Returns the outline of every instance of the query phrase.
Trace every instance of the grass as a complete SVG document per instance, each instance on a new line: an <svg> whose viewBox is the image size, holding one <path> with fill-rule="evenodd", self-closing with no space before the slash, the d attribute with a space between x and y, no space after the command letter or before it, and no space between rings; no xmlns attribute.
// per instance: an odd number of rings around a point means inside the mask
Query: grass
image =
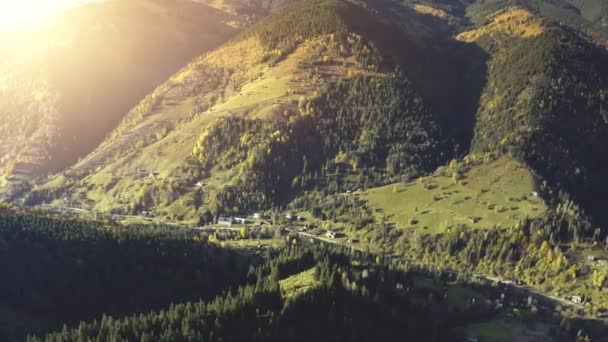
<svg viewBox="0 0 608 342"><path fill-rule="evenodd" d="M399 183L368 190L361 196L375 212L379 219L384 217L401 229L421 229L434 233L439 233L454 225L463 225L471 228L512 227L527 217L532 218L541 217L547 210L545 203L531 193L535 191L533 176L527 168L510 157L504 156L495 160L474 166L464 174L462 179L456 183L452 178L444 175L428 176L407 184Z"/></svg>
<svg viewBox="0 0 608 342"><path fill-rule="evenodd" d="M311 268L311 269L289 277L279 281L281 292L283 297L286 301L294 299L312 289L320 285L319 281L314 278L315 268Z"/></svg>
<svg viewBox="0 0 608 342"><path fill-rule="evenodd" d="M501 320L497 320L495 321L485 322L476 324L469 326L468 330L478 336L481 340L496 341L510 341L510 335L509 330L506 324Z"/></svg>

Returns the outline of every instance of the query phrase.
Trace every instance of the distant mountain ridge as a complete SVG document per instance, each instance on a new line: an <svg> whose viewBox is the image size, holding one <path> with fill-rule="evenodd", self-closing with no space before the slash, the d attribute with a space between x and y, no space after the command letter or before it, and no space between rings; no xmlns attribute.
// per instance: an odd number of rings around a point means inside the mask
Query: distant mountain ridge
<svg viewBox="0 0 608 342"><path fill-rule="evenodd" d="M468 7L467 11L476 23L482 21L483 17L499 9L511 6L518 6L530 9L540 15L559 23L563 23L583 32L589 35L595 40L605 45L608 41L608 3L602 0L490 0L488 1L475 1Z"/></svg>

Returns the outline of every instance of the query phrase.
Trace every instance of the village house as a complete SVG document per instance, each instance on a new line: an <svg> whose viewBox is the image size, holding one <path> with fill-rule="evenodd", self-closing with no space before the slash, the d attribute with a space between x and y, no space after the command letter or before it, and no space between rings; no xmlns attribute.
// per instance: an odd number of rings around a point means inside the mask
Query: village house
<svg viewBox="0 0 608 342"><path fill-rule="evenodd" d="M577 295L573 295L572 297L571 295L571 300L573 303L577 303L577 304L582 302L582 297Z"/></svg>
<svg viewBox="0 0 608 342"><path fill-rule="evenodd" d="M286 218L289 220L293 220L294 216L292 213L288 213L285 215L285 219Z"/></svg>
<svg viewBox="0 0 608 342"><path fill-rule="evenodd" d="M325 233L326 237L333 239L335 239L337 235L337 233L333 231L329 230Z"/></svg>
<svg viewBox="0 0 608 342"><path fill-rule="evenodd" d="M233 220L233 223L238 224L244 224L246 223L246 219L244 218L235 217Z"/></svg>
<svg viewBox="0 0 608 342"><path fill-rule="evenodd" d="M260 213L254 213L253 215L254 219L260 219L262 218L262 214Z"/></svg>
<svg viewBox="0 0 608 342"><path fill-rule="evenodd" d="M233 218L231 217L221 217L221 215L218 219L218 225L222 225L231 226L233 223Z"/></svg>

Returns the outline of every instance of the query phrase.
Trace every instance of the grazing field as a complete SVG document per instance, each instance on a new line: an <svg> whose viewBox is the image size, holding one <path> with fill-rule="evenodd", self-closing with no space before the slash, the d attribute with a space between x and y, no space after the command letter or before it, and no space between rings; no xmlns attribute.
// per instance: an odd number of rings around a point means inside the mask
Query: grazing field
<svg viewBox="0 0 608 342"><path fill-rule="evenodd" d="M407 229L424 229L425 231L439 233L454 225L463 225L471 228L512 227L527 217L532 218L541 217L548 208L542 199L534 195L535 189L533 176L527 168L510 157L504 156L494 160L473 166L462 174L458 182L448 175L447 168L442 172L438 171L435 175L421 178L416 181L404 184L398 183L368 190L362 194L362 199L366 200L377 216L384 217L398 228Z"/></svg>

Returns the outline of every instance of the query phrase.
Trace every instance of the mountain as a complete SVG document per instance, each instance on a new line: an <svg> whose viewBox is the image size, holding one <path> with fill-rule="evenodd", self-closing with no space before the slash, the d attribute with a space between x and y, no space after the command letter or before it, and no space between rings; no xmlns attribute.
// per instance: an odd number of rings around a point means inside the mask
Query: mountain
<svg viewBox="0 0 608 342"><path fill-rule="evenodd" d="M467 11L468 15L475 23L480 24L485 20L486 16L501 9L512 6L517 6L525 8L561 24L581 31L588 35L597 42L604 44L608 43L608 3L601 0L489 0L487 1L474 1L467 5Z"/></svg>
<svg viewBox="0 0 608 342"><path fill-rule="evenodd" d="M35 177L48 175L60 170L90 152L120 121L123 115L143 97L194 57L219 45L237 32L255 17L217 10L202 4L185 1L143 0L139 1L108 1L83 5L62 14L47 25L39 29L2 36L0 72L2 83L0 91L0 186L4 194L10 194Z"/></svg>
<svg viewBox="0 0 608 342"><path fill-rule="evenodd" d="M107 339L109 335L129 340L367 340L379 335L384 340L461 340L478 331L484 340L520 340L532 336L550 340L599 340L606 335L608 304L608 216L605 212L608 168L608 51L600 43L602 9L591 2L565 2L560 0L474 1L315 0L230 2L208 0L203 4L229 16L265 16L223 43L195 57L120 116L94 150L50 177L40 177L15 193L13 200L36 209L21 209L0 205L0 249L9 280L1 283L8 300L0 301L0 326L9 327L5 336L20 336L29 331L44 334L29 340ZM238 256L218 251L236 247ZM34 93L44 103L50 96ZM103 301L111 296L129 300ZM61 322L72 322L59 331Z"/></svg>
<svg viewBox="0 0 608 342"><path fill-rule="evenodd" d="M150 94L126 116L119 126L96 150L62 174L37 187L27 196L27 203L49 202L81 205L98 210L128 213L149 212L165 218L195 220L208 209L215 213L237 213L286 204L303 192L314 190L332 193L348 189L367 188L425 175L454 157L492 153L513 155L530 169L547 198L574 198L600 218L602 201L597 200L606 189L606 110L607 68L605 53L573 32L522 7L508 7L488 15L482 25L467 27L467 18L430 5L400 4L389 1L366 3L316 0L300 2L279 10L220 48L198 58Z"/></svg>
<svg viewBox="0 0 608 342"><path fill-rule="evenodd" d="M474 42L489 52L487 81L481 96L476 118L475 136L473 140L472 151L508 151L526 162L555 192L564 191L578 199L597 214L601 215L602 194L606 189L606 183L602 175L606 173L608 165L606 145L607 121L608 60L604 51L578 38L576 34L552 24L522 9L507 9L493 15L488 25L459 34L456 39Z"/></svg>
<svg viewBox="0 0 608 342"><path fill-rule="evenodd" d="M474 98L461 90L456 80L471 80L474 67L468 60L479 49L451 39L449 23L388 2L377 9L362 7L345 1L305 1L280 10L219 49L198 58L158 88L129 113L115 131L92 153L60 176L37 188L28 201L51 200L69 192L70 201L86 203L97 209L135 212L155 208L170 217L197 217L197 212L218 204L224 210L277 204L290 198L295 189L305 188L320 180L322 166L328 163L339 167L350 160L362 170L385 166L387 160L395 167L385 175L394 179L405 175L414 176L431 170L446 157L443 151L435 153L449 139L440 132L455 117L449 111L459 108L472 115ZM419 93L432 99L446 93L445 100L432 109L425 105ZM433 93L429 75L446 85L444 90ZM395 47L385 34L385 29L400 38L403 43ZM373 173L357 181L377 183L381 173ZM437 67L441 58L460 68ZM401 132L410 130L412 135L404 141ZM404 80L400 73L408 74L413 81ZM221 198L240 192L244 193L233 198ZM346 110L347 106L358 108L354 113ZM378 92L366 92L372 84ZM348 124L352 119L362 121L355 125ZM386 16L373 14L381 9ZM457 135L471 134L458 130ZM411 160L412 165L402 169Z"/></svg>

